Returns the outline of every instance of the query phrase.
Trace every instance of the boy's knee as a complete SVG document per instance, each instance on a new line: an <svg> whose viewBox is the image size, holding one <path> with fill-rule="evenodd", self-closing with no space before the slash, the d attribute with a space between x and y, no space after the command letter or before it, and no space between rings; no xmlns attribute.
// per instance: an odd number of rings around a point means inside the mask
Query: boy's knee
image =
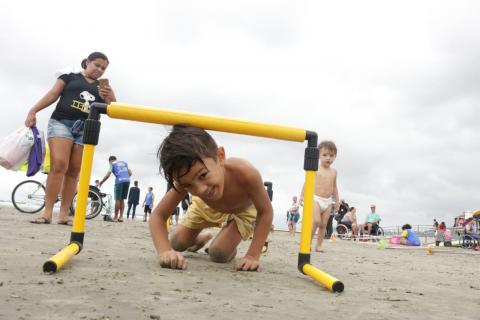
<svg viewBox="0 0 480 320"><path fill-rule="evenodd" d="M185 251L190 245L186 243L186 241L176 236L175 237L175 233L171 236L170 240L170 244L173 250L181 252Z"/></svg>
<svg viewBox="0 0 480 320"><path fill-rule="evenodd" d="M208 252L210 257L211 261L219 263L226 263L230 261L235 257L236 253L236 249L232 252L225 252L225 250L222 250L218 248L212 247L210 247Z"/></svg>

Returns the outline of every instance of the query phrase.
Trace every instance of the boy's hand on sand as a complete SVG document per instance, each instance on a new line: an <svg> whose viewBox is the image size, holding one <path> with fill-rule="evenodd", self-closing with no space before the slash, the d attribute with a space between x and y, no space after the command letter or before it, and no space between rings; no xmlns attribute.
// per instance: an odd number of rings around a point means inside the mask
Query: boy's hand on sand
<svg viewBox="0 0 480 320"><path fill-rule="evenodd" d="M164 252L160 255L160 264L162 268L181 269L186 269L187 265L186 261L182 254L172 249Z"/></svg>
<svg viewBox="0 0 480 320"><path fill-rule="evenodd" d="M236 261L236 270L243 271L258 271L258 272L262 271L262 267L260 264L259 258L254 258L253 256L245 255L244 257Z"/></svg>

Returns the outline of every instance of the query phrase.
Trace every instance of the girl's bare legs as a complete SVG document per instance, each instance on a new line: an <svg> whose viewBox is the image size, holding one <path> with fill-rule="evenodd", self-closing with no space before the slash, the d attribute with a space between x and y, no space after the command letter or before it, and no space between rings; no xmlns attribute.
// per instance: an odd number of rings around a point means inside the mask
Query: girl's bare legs
<svg viewBox="0 0 480 320"><path fill-rule="evenodd" d="M296 223L294 222L293 221L291 225L292 231L292 237L295 237L296 229Z"/></svg>
<svg viewBox="0 0 480 320"><path fill-rule="evenodd" d="M64 176L63 182L62 193L62 199L58 221L63 222L68 221L69 211L74 195L77 188L78 177L81 165L82 156L83 150L83 145L73 144L71 151L70 158L67 171Z"/></svg>
<svg viewBox="0 0 480 320"><path fill-rule="evenodd" d="M331 209L331 205L329 205L321 214L321 220L319 225L319 229L315 251L320 252L322 251L321 248L325 235L326 228L330 214Z"/></svg>
<svg viewBox="0 0 480 320"><path fill-rule="evenodd" d="M64 179L65 173L67 172L73 143L73 141L63 138L58 137L48 138L48 140L50 151L50 158L51 168L47 178L46 186L45 207L43 212L36 220L43 218L50 222L52 222L53 208L58 196Z"/></svg>

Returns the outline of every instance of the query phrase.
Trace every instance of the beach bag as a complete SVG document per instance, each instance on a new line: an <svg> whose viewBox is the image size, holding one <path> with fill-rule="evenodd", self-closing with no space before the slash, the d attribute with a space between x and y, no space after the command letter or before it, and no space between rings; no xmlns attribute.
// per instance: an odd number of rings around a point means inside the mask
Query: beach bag
<svg viewBox="0 0 480 320"><path fill-rule="evenodd" d="M30 151L29 156L27 160L28 163L27 176L30 177L34 175L41 169L45 154L45 140L43 134L43 132L38 130L36 126L32 126L31 129L34 135L34 143Z"/></svg>
<svg viewBox="0 0 480 320"><path fill-rule="evenodd" d="M19 167L23 164L28 157L31 149L34 143L34 136L30 128L24 127L18 129L10 134L1 141L0 146L0 165L6 169L14 171L17 171Z"/></svg>

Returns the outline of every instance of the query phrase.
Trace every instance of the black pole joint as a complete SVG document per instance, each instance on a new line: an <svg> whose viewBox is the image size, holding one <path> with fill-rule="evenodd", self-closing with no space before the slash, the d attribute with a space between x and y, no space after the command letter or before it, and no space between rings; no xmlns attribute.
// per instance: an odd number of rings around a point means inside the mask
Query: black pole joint
<svg viewBox="0 0 480 320"><path fill-rule="evenodd" d="M298 260L298 268L301 273L305 274L303 270L304 265L306 264L310 264L310 254L305 254L299 253Z"/></svg>
<svg viewBox="0 0 480 320"><path fill-rule="evenodd" d="M75 232L71 232L70 244L71 243L75 243L79 246L79 250L77 254L82 250L84 238L84 234L83 232L81 233Z"/></svg>
<svg viewBox="0 0 480 320"><path fill-rule="evenodd" d="M90 106L90 110L88 118L91 119L95 120L99 120L100 118L100 114L107 114L107 104L103 103L95 102Z"/></svg>
<svg viewBox="0 0 480 320"><path fill-rule="evenodd" d="M319 150L317 144L318 140L317 135L315 132L311 131L307 131L305 140L307 140L308 144L306 150L305 148L304 165L304 170L307 171L316 171L318 170L319 158Z"/></svg>

